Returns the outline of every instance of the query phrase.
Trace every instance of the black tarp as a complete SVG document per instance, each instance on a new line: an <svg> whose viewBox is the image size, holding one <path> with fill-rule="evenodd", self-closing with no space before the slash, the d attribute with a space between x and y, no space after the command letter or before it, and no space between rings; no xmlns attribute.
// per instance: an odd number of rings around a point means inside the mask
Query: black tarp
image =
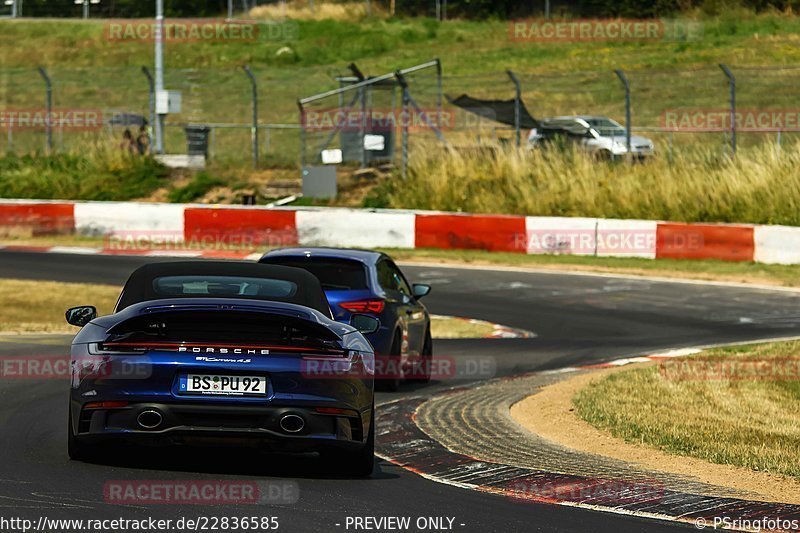
<svg viewBox="0 0 800 533"><path fill-rule="evenodd" d="M446 96L448 102L467 111L491 120L514 127L515 125L515 99L505 100L484 100L470 97L464 93L456 98ZM523 102L520 102L520 128L525 129L539 128L540 124L528 111Z"/></svg>

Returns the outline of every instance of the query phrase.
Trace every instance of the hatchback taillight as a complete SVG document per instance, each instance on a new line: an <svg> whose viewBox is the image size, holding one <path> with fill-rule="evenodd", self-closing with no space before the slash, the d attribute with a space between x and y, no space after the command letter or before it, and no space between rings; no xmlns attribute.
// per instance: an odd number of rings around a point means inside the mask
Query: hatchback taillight
<svg viewBox="0 0 800 533"><path fill-rule="evenodd" d="M366 300L362 300L340 303L339 306L344 309L352 313L369 313L380 314L384 309L385 305L385 301L381 299L370 299Z"/></svg>

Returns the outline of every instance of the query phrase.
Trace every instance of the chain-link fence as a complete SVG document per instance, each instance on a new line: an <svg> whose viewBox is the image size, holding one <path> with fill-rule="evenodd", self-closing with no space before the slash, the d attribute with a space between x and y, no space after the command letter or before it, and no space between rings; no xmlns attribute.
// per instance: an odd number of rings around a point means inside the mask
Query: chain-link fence
<svg viewBox="0 0 800 533"><path fill-rule="evenodd" d="M448 76L437 61L424 67L369 78L374 73L349 70L252 68L256 87L243 69L166 69L165 87L182 92L182 112L169 116L165 133L166 153L187 153L186 126L199 125L210 128L209 160L227 165L249 166L253 158L253 140L257 140L256 155L261 167L321 163L324 150L340 150L342 159L359 165L402 160L404 128L409 134L404 145L441 143L440 135L451 145L469 145L501 141L526 143L528 132L525 124L474 113L450 103L463 95L482 101L504 101L537 119L566 115L608 116L626 126L626 111L630 112L632 133L653 139L657 153L666 154L681 146L700 145L722 152L766 142L778 145L795 142L800 131L800 108L793 102L800 77L800 66L761 68L729 66L730 78L720 66L675 70L622 71L631 86L627 111L625 88L615 69L548 74L504 71ZM89 142L120 142L126 128L136 136L140 119L152 124L150 84L141 66L110 68L0 68L0 141L7 152L79 151ZM334 92L305 103L302 119L297 106L298 98L328 91ZM381 143L374 132L392 122L392 134ZM257 138L253 128L254 94L257 105ZM346 118L346 128L337 123Z"/></svg>

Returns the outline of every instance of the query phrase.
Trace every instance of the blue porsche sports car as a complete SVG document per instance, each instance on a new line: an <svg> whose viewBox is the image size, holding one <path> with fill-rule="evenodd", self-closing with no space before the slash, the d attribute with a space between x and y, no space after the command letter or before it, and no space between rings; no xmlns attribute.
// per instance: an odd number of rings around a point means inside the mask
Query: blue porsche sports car
<svg viewBox="0 0 800 533"><path fill-rule="evenodd" d="M364 476L372 472L374 443L374 350L364 336L379 329L377 318L353 313L346 324L334 319L319 280L303 269L241 262L196 261L147 264L134 271L124 287L113 314L98 318L92 305L67 310L67 322L82 328L73 341L71 352L71 386L69 406L69 456L74 459L89 459L105 450L112 441L126 441L146 445L255 445L281 451L318 452L351 475Z"/></svg>
<svg viewBox="0 0 800 533"><path fill-rule="evenodd" d="M354 313L364 313L380 319L380 330L366 335L376 352L376 378L390 390L396 390L402 380L407 379L423 382L430 380L433 349L431 337L430 316L420 299L431 291L431 286L423 284L409 284L404 275L388 255L376 251L352 249L322 248L286 248L267 252L259 262L301 268L310 272L320 280L336 320L347 322Z"/></svg>

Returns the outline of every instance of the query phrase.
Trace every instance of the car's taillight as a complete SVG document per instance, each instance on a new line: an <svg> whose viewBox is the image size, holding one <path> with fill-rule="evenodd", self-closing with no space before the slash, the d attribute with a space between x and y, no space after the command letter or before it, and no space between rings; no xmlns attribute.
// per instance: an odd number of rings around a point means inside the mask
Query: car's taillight
<svg viewBox="0 0 800 533"><path fill-rule="evenodd" d="M105 356L112 355L140 355L145 354L148 348L142 345L130 344L104 343L90 343L88 347L88 351L90 355L101 355Z"/></svg>
<svg viewBox="0 0 800 533"><path fill-rule="evenodd" d="M379 314L384 310L385 304L384 300L380 299L369 299L367 300L363 300L340 303L339 306L352 313L370 313Z"/></svg>

